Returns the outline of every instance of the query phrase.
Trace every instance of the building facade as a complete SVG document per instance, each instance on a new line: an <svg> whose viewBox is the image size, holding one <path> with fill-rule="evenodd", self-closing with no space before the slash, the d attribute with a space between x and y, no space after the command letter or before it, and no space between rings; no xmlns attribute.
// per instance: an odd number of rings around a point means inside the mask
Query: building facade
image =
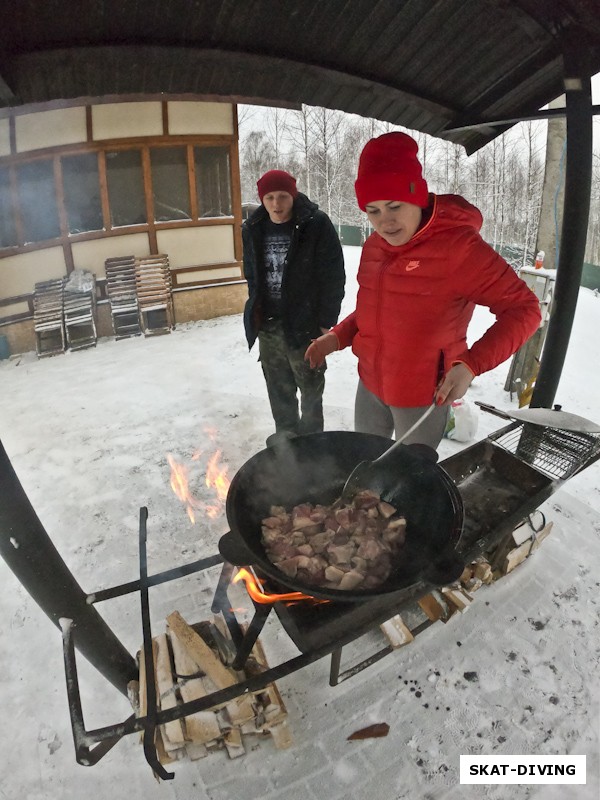
<svg viewBox="0 0 600 800"><path fill-rule="evenodd" d="M181 322L241 312L247 292L242 270L241 209L236 105L224 102L207 102L185 98L166 99L162 97L136 100L102 99L4 110L0 112L0 334L6 337L12 354L34 349L33 298L35 283L69 275L76 268L96 274L98 335L112 335L105 285L104 262L109 257L166 253L169 257L176 322Z"/></svg>

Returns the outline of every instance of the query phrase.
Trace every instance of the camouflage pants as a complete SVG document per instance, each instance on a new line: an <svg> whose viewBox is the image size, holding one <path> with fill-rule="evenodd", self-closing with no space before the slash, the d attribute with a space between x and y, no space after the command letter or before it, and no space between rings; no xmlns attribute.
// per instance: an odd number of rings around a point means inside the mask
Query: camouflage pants
<svg viewBox="0 0 600 800"><path fill-rule="evenodd" d="M325 383L325 366L313 370L304 359L306 347L292 348L286 343L281 323L277 321L269 321L258 334L260 360L266 383L270 404L277 432L286 431L298 434L310 433L322 431L324 426L322 400ZM298 389L300 393L300 414L298 404Z"/></svg>

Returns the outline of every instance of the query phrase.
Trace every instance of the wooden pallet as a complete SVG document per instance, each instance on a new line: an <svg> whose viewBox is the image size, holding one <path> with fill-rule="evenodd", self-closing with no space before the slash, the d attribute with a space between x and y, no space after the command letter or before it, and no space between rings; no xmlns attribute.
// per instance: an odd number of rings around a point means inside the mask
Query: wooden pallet
<svg viewBox="0 0 600 800"><path fill-rule="evenodd" d="M63 301L63 309L65 330L67 345L73 350L81 349L97 345L97 336L95 318L95 276L91 273L83 271L76 271L71 275L64 288ZM84 280L82 286L78 280L73 280L74 275Z"/></svg>
<svg viewBox="0 0 600 800"><path fill-rule="evenodd" d="M35 283L33 300L34 308L34 329L36 340L36 351L39 358L65 352L66 346L63 305L64 279L62 278Z"/></svg>
<svg viewBox="0 0 600 800"><path fill-rule="evenodd" d="M172 284L168 256L164 254L136 258L135 267L136 291L139 307L140 326L145 336L164 333L169 333L174 326L174 314L172 296Z"/></svg>
<svg viewBox="0 0 600 800"><path fill-rule="evenodd" d="M109 258L105 262L106 284L106 291L109 301L113 331L116 339L120 339L141 334L139 314L139 305L136 290L135 255Z"/></svg>

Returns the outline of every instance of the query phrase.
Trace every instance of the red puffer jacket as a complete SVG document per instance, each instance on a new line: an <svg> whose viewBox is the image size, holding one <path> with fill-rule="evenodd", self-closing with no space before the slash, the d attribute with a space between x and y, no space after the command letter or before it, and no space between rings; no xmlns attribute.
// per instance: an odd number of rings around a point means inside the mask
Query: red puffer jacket
<svg viewBox="0 0 600 800"><path fill-rule="evenodd" d="M430 404L439 379L455 363L463 361L475 376L492 369L510 357L535 331L540 323L539 303L535 295L504 260L478 235L483 220L480 211L457 195L434 195L432 213L427 223L404 246L391 246L376 232L368 238L363 248L358 274L359 289L355 311L333 328L339 340L341 349L350 345L358 359L358 372L365 386L388 405L399 407L416 407ZM476 304L489 307L497 320L471 348L467 348L466 333Z"/></svg>

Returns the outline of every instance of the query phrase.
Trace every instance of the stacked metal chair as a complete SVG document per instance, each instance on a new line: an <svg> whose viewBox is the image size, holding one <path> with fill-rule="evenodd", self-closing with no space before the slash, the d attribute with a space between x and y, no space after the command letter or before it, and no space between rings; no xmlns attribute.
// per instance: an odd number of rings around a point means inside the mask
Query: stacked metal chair
<svg viewBox="0 0 600 800"><path fill-rule="evenodd" d="M95 308L95 277L92 273L82 270L75 270L70 276L64 288L63 303L65 332L67 345L73 350L94 346L97 344L97 334L94 316Z"/></svg>
<svg viewBox="0 0 600 800"><path fill-rule="evenodd" d="M136 289L139 306L139 316L141 328L145 336L163 333L169 333L174 326L174 313L172 295L172 284L168 256L164 254L159 254L137 258L135 262Z"/></svg>
<svg viewBox="0 0 600 800"><path fill-rule="evenodd" d="M124 338L141 334L139 306L136 289L136 258L132 255L105 259L106 290L110 306L113 331L116 339Z"/></svg>
<svg viewBox="0 0 600 800"><path fill-rule="evenodd" d="M36 351L39 358L65 352L66 347L63 306L64 278L42 281L35 284L33 300L34 308L34 328L36 339Z"/></svg>

